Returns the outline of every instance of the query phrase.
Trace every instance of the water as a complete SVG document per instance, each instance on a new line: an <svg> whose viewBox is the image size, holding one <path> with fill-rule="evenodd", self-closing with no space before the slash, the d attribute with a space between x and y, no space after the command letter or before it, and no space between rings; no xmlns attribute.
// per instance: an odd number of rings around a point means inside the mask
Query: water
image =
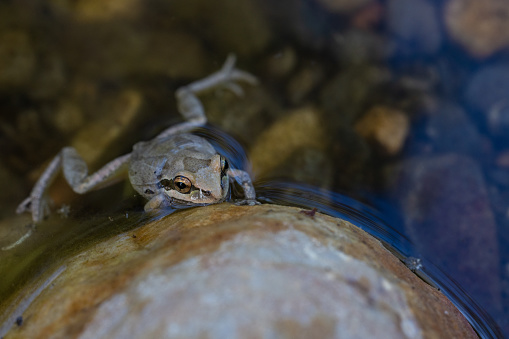
<svg viewBox="0 0 509 339"><path fill-rule="evenodd" d="M471 300L485 309L508 337L509 331L509 114L507 98L509 91L509 44L500 33L508 31L505 5L484 11L493 1L376 0L348 2L353 8L334 8L325 0L250 0L130 1L104 7L100 1L35 1L5 1L0 4L0 60L4 71L0 71L0 231L19 237L32 230L25 243L0 253L0 298L16 290L18 284L48 268L58 251L79 250L81 244L133 226L144 204L127 186L119 186L78 197L56 182L55 209L66 203L72 207L68 220L56 216L34 228L27 219L14 218L14 208L26 197L43 165L64 146L75 145L88 159L91 170L128 151L134 143L151 138L179 119L173 96L176 89L219 68L229 53L237 53L239 66L260 78L259 87L245 87L241 98L219 91L203 96L208 119L227 133L205 130L197 133L210 136L235 167L244 168L249 157L261 194L270 199L346 217L380 239L402 259L420 258L424 268L414 262L415 271L448 294L483 336L497 335L496 328ZM371 127L384 127L386 144L380 143L364 119L371 115ZM300 199L288 194L289 187L280 185L279 178L299 183L291 186L292 193L300 192ZM127 209L130 218L113 228L108 215L119 221ZM86 220L96 216L97 227L88 228ZM451 277L445 278L430 261ZM377 213L357 201L376 207ZM469 20L459 20L470 10ZM453 11L450 7L470 3ZM449 280L456 280L464 293ZM0 244L9 247L14 241Z"/></svg>

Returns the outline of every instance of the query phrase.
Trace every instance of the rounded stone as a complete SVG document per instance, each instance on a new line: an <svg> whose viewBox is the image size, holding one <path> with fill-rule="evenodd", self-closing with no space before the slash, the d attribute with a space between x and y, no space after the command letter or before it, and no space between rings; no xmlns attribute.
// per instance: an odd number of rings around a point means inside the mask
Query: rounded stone
<svg viewBox="0 0 509 339"><path fill-rule="evenodd" d="M25 306L4 318L14 320L6 338L67 337L94 338L135 338L146 337L169 338L306 338L313 337L326 338L383 337L398 338L450 337L477 338L475 332L448 299L418 278L376 240L358 228L344 221L317 213L303 213L301 209L271 205L240 207L229 203L185 210L108 239L70 258L33 286L33 294L25 298ZM15 321L21 316L24 322L19 327Z"/></svg>

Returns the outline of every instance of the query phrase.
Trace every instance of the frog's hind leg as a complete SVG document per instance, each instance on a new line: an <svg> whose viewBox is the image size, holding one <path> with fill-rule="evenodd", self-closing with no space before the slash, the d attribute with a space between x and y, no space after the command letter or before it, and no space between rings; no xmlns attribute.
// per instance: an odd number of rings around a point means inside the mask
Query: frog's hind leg
<svg viewBox="0 0 509 339"><path fill-rule="evenodd" d="M178 110L186 122L170 127L158 135L157 138L165 137L179 133L184 133L206 124L207 119L203 105L199 99L198 95L215 88L223 87L230 90L234 93L239 96L243 95L243 91L241 86L236 82L244 82L255 86L258 82L256 77L249 73L238 69L234 67L236 59L234 55L230 54L220 70L204 78L194 82L186 86L179 88L176 92L177 106Z"/></svg>
<svg viewBox="0 0 509 339"><path fill-rule="evenodd" d="M108 186L118 181L120 174L127 170L127 166L130 158L130 154L125 155L115 159L104 166L96 172L88 176L88 168L85 162L73 147L66 147L53 159L39 179L30 194L18 207L16 213L22 213L29 210L32 214L32 218L35 223L42 221L45 215L49 214L47 195L48 188L62 169L65 178L75 192L81 194L85 193L92 190Z"/></svg>

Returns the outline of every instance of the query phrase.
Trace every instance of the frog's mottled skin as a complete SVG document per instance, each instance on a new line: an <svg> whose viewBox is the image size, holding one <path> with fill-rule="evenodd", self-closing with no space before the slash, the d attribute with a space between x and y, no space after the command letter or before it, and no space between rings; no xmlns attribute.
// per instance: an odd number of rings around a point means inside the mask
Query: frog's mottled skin
<svg viewBox="0 0 509 339"><path fill-rule="evenodd" d="M18 206L17 213L28 211L32 213L33 222L40 222L49 212L46 195L47 190L58 173L62 170L65 178L75 192L82 194L92 190L104 187L116 182L120 173L128 171L130 182L136 191L149 200L145 206L146 212L168 207L176 208L211 204L225 201L228 196L230 180L236 180L243 187L245 200L240 203L255 204L255 192L250 178L247 172L229 168L228 163L213 147L209 142L202 138L188 133L193 129L204 125L207 121L203 107L197 95L212 88L225 87L237 94L242 94L242 89L235 81L241 81L253 84L257 83L256 78L248 73L234 68L235 57L230 56L221 70L203 79L177 90L176 95L179 111L186 121L180 124L168 128L151 141L136 143L132 152L115 159L93 174L89 175L87 165L73 147L66 147L55 157L35 185L29 197Z"/></svg>

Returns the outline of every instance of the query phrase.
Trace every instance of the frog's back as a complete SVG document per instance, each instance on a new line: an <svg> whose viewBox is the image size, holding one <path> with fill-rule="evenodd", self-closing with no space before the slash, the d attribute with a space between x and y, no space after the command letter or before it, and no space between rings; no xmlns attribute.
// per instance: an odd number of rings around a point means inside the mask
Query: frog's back
<svg viewBox="0 0 509 339"><path fill-rule="evenodd" d="M202 138L191 134L178 134L169 137L159 138L144 142L140 142L134 145L129 168L129 178L134 188L139 192L144 191L150 186L157 185L163 174L167 174L182 169L186 160L191 159L195 161L211 159L217 152L209 142Z"/></svg>

